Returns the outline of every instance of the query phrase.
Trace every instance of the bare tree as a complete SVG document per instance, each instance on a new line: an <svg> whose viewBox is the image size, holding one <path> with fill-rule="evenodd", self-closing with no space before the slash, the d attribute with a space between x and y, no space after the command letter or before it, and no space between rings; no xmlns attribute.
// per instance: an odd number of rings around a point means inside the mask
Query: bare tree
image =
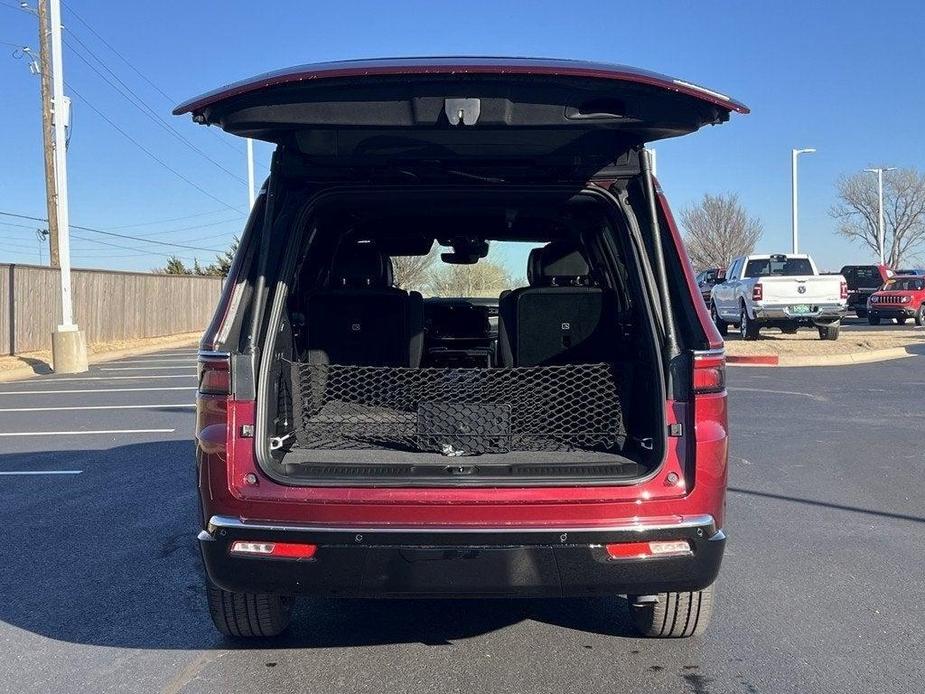
<svg viewBox="0 0 925 694"><path fill-rule="evenodd" d="M409 291L425 291L431 275L433 265L437 258L438 248L435 244L426 255L412 256L392 256L393 273L396 286Z"/></svg>
<svg viewBox="0 0 925 694"><path fill-rule="evenodd" d="M430 278L430 289L435 296L456 297L498 296L500 292L513 286L511 274L500 261L485 258L472 265L443 265L432 272Z"/></svg>
<svg viewBox="0 0 925 694"><path fill-rule="evenodd" d="M715 196L706 194L700 203L682 210L681 219L685 232L684 240L693 265L699 270L714 267L725 267L732 258L752 253L763 232L762 224L758 218L750 216L740 203L736 193Z"/></svg>
<svg viewBox="0 0 925 694"><path fill-rule="evenodd" d="M884 172L884 260L890 267L897 267L912 259L919 247L925 243L925 176L914 169L900 169ZM829 212L838 222L838 234L868 247L879 257L879 204L876 176L865 171L848 176L842 176L837 183L838 201Z"/></svg>

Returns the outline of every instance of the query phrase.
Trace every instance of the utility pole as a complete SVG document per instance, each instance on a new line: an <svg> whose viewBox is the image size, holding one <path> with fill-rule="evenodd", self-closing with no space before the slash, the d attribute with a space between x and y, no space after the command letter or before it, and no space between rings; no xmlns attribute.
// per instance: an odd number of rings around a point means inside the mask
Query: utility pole
<svg viewBox="0 0 925 694"><path fill-rule="evenodd" d="M51 74L47 0L38 0L39 48L39 65L42 106L42 125L48 225L49 259L51 267L59 267L58 244L58 228L55 207L56 192L52 113Z"/></svg>
<svg viewBox="0 0 925 694"><path fill-rule="evenodd" d="M248 192L249 210L253 208L255 201L254 157L253 140L246 137L247 164L248 184Z"/></svg>
<svg viewBox="0 0 925 694"><path fill-rule="evenodd" d="M806 153L814 153L816 150L812 148L806 148L802 149L792 149L792 234L792 253L795 254L799 253L798 214L798 155Z"/></svg>
<svg viewBox="0 0 925 694"><path fill-rule="evenodd" d="M68 121L69 105L63 93L64 83L63 72L60 0L43 0L49 2L54 139L54 163L56 188L54 215L48 215L56 218L58 235L57 246L60 268L61 300L61 322L52 335L53 366L56 373L80 373L88 370L85 337L73 320L69 239L68 196L65 129Z"/></svg>
<svg viewBox="0 0 925 694"><path fill-rule="evenodd" d="M884 263L884 248L885 244L884 235L884 217L883 194L883 172L895 170L895 167L880 168L875 168L865 169L865 171L877 174L878 182L878 218L879 216L878 234L879 261L882 266Z"/></svg>

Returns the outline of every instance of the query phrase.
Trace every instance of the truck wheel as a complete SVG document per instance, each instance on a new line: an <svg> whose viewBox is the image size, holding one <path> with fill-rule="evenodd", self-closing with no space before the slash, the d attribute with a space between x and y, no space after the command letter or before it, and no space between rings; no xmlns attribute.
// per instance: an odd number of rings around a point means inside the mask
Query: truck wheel
<svg viewBox="0 0 925 694"><path fill-rule="evenodd" d="M818 326L819 338L822 340L826 340L833 341L838 339L840 332L840 324L836 323L831 325L824 325Z"/></svg>
<svg viewBox="0 0 925 694"><path fill-rule="evenodd" d="M747 340L757 340L758 338L760 326L757 322L749 318L747 310L743 305L741 311L739 328L742 339Z"/></svg>
<svg viewBox="0 0 925 694"><path fill-rule="evenodd" d="M916 326L921 326L925 325L925 303L919 307L916 313L914 318Z"/></svg>
<svg viewBox="0 0 925 694"><path fill-rule="evenodd" d="M715 303L711 302L710 308L711 318L721 336L726 336L728 333L729 324L725 321L721 319L716 308Z"/></svg>
<svg viewBox="0 0 925 694"><path fill-rule="evenodd" d="M790 334L788 335L796 334L799 328L798 324L787 324L782 326L781 327L781 331L785 334Z"/></svg>
<svg viewBox="0 0 925 694"><path fill-rule="evenodd" d="M224 635L239 638L271 637L279 635L286 629L290 622L294 601L293 597L262 593L239 593L227 591L217 587L207 580L207 596L210 615L217 629Z"/></svg>
<svg viewBox="0 0 925 694"><path fill-rule="evenodd" d="M713 600L713 585L699 591L662 593L657 595L657 601L643 600L637 596L628 596L634 627L641 636L653 638L683 638L702 635L707 628L712 614Z"/></svg>
<svg viewBox="0 0 925 694"><path fill-rule="evenodd" d="M867 317L869 325L876 326L880 324L880 319L879 315L874 314L870 313Z"/></svg>
<svg viewBox="0 0 925 694"><path fill-rule="evenodd" d="M903 325L907 322L907 318L904 316L900 317L895 318L897 324L902 325Z"/></svg>
<svg viewBox="0 0 925 694"><path fill-rule="evenodd" d="M867 317L868 313L866 309L856 309L856 314L859 319L863 319Z"/></svg>

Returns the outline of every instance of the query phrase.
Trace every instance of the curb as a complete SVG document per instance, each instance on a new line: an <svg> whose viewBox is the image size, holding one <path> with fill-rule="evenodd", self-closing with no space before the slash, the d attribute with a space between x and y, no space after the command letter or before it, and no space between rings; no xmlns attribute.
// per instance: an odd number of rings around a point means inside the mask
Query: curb
<svg viewBox="0 0 925 694"><path fill-rule="evenodd" d="M143 355L167 349L198 345L200 337L188 334L176 339L149 345L144 345L88 355L88 361L90 365L111 361L130 356ZM16 381L38 376L53 375L53 370L46 373L37 373L31 365L22 367L0 371L0 382Z"/></svg>
<svg viewBox="0 0 925 694"><path fill-rule="evenodd" d="M852 354L844 354L820 356L762 355L732 355L726 357L727 364L734 365L759 366L797 367L826 366L840 366L880 362L910 357L920 355L919 351L910 351L909 348L899 347Z"/></svg>

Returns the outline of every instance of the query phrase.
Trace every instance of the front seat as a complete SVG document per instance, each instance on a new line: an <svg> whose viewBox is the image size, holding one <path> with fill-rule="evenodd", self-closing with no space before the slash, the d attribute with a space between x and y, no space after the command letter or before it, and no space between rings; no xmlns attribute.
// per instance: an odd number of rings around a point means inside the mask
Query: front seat
<svg viewBox="0 0 925 694"><path fill-rule="evenodd" d="M612 361L617 337L616 304L614 291L593 285L588 263L576 245L565 241L557 241L530 252L527 271L529 286L504 293L499 299L499 359L502 366L531 366Z"/></svg>
<svg viewBox="0 0 925 694"><path fill-rule="evenodd" d="M391 259L371 246L350 245L342 248L335 258L326 288L309 294L306 307L307 363L365 366L415 367L420 365L423 343L423 301L420 293L404 291L393 286Z"/></svg>

